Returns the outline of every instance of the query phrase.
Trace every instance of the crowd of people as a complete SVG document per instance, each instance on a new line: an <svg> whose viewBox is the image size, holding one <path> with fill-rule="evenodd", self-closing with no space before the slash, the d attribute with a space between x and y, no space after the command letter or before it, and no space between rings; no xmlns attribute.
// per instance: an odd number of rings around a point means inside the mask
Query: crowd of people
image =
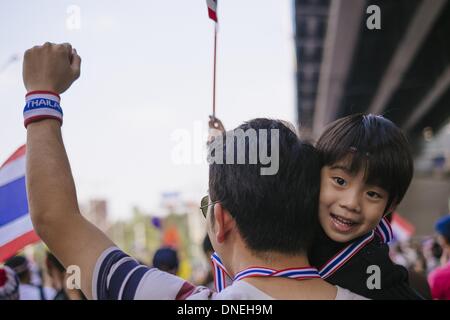
<svg viewBox="0 0 450 320"><path fill-rule="evenodd" d="M293 126L285 121L260 118L251 120L230 131L225 131L223 124L214 117L210 119L210 127L216 131L209 140L209 193L200 201L200 210L206 220L207 234L212 247L204 246L211 256L214 288L208 280L201 286L176 276L178 266L176 252L167 247L156 252L153 266L146 266L122 251L102 232L83 218L79 211L73 178L61 135L62 113L59 94L67 90L79 76L81 59L70 44L46 44L29 49L25 54L23 75L27 96L24 118L27 135L27 187L31 217L36 231L63 266L77 265L81 270L81 290L86 298L119 300L138 299L262 299L301 299L354 300L377 299L448 299L450 294L450 267L448 263L450 236L450 215L436 223L441 254L440 261L427 276L431 289L430 294L413 286L407 268L420 274L420 257L409 260L409 251L398 245L390 251L388 244L392 239L389 218L405 195L413 175L413 160L407 139L396 125L382 116L357 114L338 119L327 127L314 145L300 137ZM5 269L6 279L15 279L11 274L12 265ZM64 279L58 275L56 266L51 273L58 279ZM375 274L368 274L368 270L375 270ZM422 273L428 266L422 265Z"/></svg>
<svg viewBox="0 0 450 320"><path fill-rule="evenodd" d="M86 298L81 290L67 288L67 275L66 270L53 254L47 251L45 260L41 265L28 259L23 255L14 256L6 261L3 267L0 267L0 300L85 300ZM450 253L445 244L446 231L442 229L442 233L437 232L438 236L421 237L399 242L394 240L389 246L389 254L394 263L402 266L408 270L409 285L424 299L450 300L449 291L441 290L442 284L449 281L448 278L439 280L440 274L436 277L436 273L448 273L444 267L449 263L448 254ZM154 252L150 266L177 276L179 269L179 261L177 249L169 246L162 246ZM207 234L203 239L202 247L206 263L210 267L203 271L204 278L196 284L215 291L214 278L214 270L210 262L210 258L213 254L214 250ZM227 284L231 285L231 279L227 278Z"/></svg>
<svg viewBox="0 0 450 320"><path fill-rule="evenodd" d="M31 261L23 255L19 255L12 257L5 262L4 266L0 268L0 300L85 300L86 298L80 289L72 289L67 286L67 279L68 275L65 269L53 254L47 251L45 262L45 266L41 266Z"/></svg>

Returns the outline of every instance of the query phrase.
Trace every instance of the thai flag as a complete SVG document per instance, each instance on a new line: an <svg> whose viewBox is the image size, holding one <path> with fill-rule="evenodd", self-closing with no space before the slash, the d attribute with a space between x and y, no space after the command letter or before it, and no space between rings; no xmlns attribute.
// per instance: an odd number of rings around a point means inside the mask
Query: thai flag
<svg viewBox="0 0 450 320"><path fill-rule="evenodd" d="M217 15L217 0L206 0L208 8L208 12L209 18L213 20L217 23L218 22Z"/></svg>
<svg viewBox="0 0 450 320"><path fill-rule="evenodd" d="M40 240L34 231L29 214L25 180L25 145L23 145L12 154L0 168L0 261L4 261L15 254L25 246Z"/></svg>
<svg viewBox="0 0 450 320"><path fill-rule="evenodd" d="M413 224L412 224L407 220L398 214L393 212L393 216L391 221L391 225L394 236L394 239L398 241L405 241L409 239L414 233L415 232L415 228Z"/></svg>

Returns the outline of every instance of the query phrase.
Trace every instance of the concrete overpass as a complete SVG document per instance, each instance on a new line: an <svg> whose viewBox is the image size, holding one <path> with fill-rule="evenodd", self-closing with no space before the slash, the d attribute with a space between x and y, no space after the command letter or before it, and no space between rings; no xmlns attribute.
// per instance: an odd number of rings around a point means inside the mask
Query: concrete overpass
<svg viewBox="0 0 450 320"><path fill-rule="evenodd" d="M384 115L402 128L412 143L416 158L434 157L427 148L427 134L438 132L450 122L450 0L295 0L297 67L297 94L298 121L304 134L317 138L327 124L340 117L357 112L367 112ZM404 202L405 215L410 217L418 227L418 232L423 234L432 232L431 221L448 211L450 191L450 170L442 173L436 176L432 171L425 174L419 172ZM371 14L366 9L375 4L380 9L381 29L369 29L366 24ZM416 202L420 193L421 205ZM450 147L447 160L450 164Z"/></svg>

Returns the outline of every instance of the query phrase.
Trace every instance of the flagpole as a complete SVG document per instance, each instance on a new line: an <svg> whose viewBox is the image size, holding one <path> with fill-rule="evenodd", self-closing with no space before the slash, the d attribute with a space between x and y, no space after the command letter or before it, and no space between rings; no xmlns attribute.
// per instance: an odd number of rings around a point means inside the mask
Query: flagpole
<svg viewBox="0 0 450 320"><path fill-rule="evenodd" d="M213 118L215 118L215 111L216 93L216 57L217 39L217 24L215 24L214 33L214 58L213 77Z"/></svg>

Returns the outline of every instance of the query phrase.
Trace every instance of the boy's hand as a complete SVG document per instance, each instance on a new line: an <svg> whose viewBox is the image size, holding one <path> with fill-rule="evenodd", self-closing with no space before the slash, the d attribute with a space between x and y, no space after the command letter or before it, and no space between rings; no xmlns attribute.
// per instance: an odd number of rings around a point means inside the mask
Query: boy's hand
<svg viewBox="0 0 450 320"><path fill-rule="evenodd" d="M67 90L71 85L80 75L81 58L69 43L58 44L52 44L47 42L41 46L36 46L26 51L24 55L23 68L23 80L27 92L40 90L51 91L60 94Z"/></svg>

